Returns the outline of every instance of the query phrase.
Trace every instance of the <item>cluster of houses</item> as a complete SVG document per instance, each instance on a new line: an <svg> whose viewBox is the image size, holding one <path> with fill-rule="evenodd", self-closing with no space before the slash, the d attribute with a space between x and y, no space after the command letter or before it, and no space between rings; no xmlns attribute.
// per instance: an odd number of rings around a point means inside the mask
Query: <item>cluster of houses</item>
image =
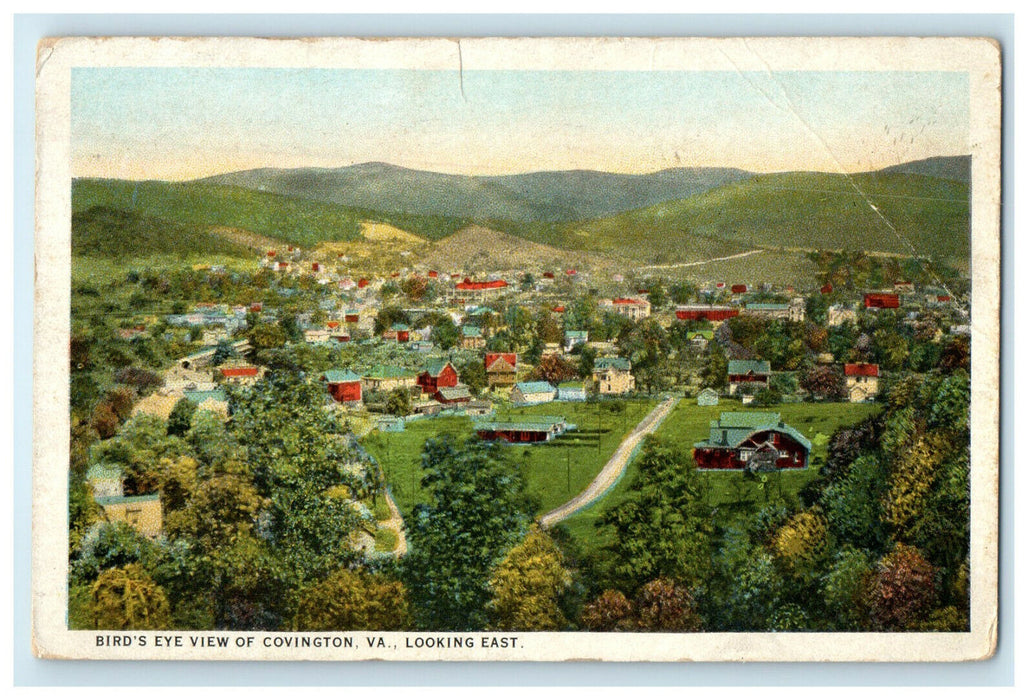
<svg viewBox="0 0 1035 700"><path fill-rule="evenodd" d="M752 393L769 388L772 375L770 362L762 360L730 360L727 367L728 396L743 395L744 403L751 403ZM845 392L850 402L859 403L874 400L879 392L880 366L872 363L846 363L841 366ZM699 405L716 405L718 394L713 390L705 390L712 392L699 395Z"/></svg>
<svg viewBox="0 0 1035 700"><path fill-rule="evenodd" d="M487 402L478 400L461 381L458 370L448 359L431 360L416 371L388 365L378 365L362 370L340 369L330 370L320 375L334 401L349 407L360 407L372 394L378 398L401 389L407 392L416 400L411 406L414 413L435 413L445 408L461 409L479 416L486 412ZM587 381L563 382L557 385L541 380L518 381L519 361L517 353L486 352L482 358L488 386L497 398L505 397L515 406L525 406L560 401L585 401L587 397ZM635 392L635 381L628 359L614 357L596 358L593 370L592 386L595 392L603 396L620 396Z"/></svg>
<svg viewBox="0 0 1035 700"><path fill-rule="evenodd" d="M526 270L505 271L482 277L415 267L380 277L353 277L339 272L349 261L341 254L336 263L308 260L302 250L290 247L285 251L269 250L258 264L280 275L306 275L315 278L323 290L312 312L297 314L295 319L306 344L331 347L354 342L378 345L399 346L421 354L407 356L413 369L391 364L356 364L326 370L317 377L326 388L328 405L382 415L381 429L399 429L397 419L386 415L388 399L394 392L405 391L410 415L463 414L475 417L474 432L484 439L520 443L550 442L575 427L558 416L527 416L511 421L493 421L496 405L526 406L586 401L589 396L622 397L638 390L629 358L619 356L609 344L592 343L587 329L564 327L562 342L549 345L543 353L572 354L584 345L598 350L589 378L555 384L535 378L530 367L520 365L520 353L488 350L500 327L499 300L533 304L563 315L574 285L586 292L596 280L572 268L533 274ZM201 349L180 359L165 374L163 387L138 403L134 410L166 418L183 397L211 412L227 415L226 387L251 385L263 378L265 368L241 360L250 350L247 340L239 340L251 317L270 324L278 321L278 311L259 301L241 305L199 303L188 312L164 317L171 329L191 329L190 337L201 342ZM746 284L709 283L697 290L696 301L660 311L649 302L647 290L627 288L622 274L603 280L606 290L596 301L598 311L637 321L661 314L662 325L675 321L695 322L687 337L691 347L702 351L715 341L722 322L740 316L800 322L806 319L806 300L792 289L752 288ZM699 469L786 469L808 467L811 444L800 432L782 422L778 413L724 412L710 425L708 438L694 445ZM969 333L966 304L945 290L899 282L890 288L860 293L854 300L838 295L837 302L825 305L828 326L855 322L861 314L901 308L908 324L920 310L943 309L953 317L952 333ZM125 521L152 537L161 532L162 518L158 495L124 496L120 470L109 465L93 465L86 476L107 519ZM703 390L697 396L698 405L713 406L729 396L750 404L757 393L772 386L773 373L766 359L741 359L743 355L728 362L724 388ZM449 355L436 346L431 327L416 327L415 321L433 312L449 316L457 330L456 348L481 359L489 392L480 394L464 384ZM438 292L426 308L402 309L406 318L382 328L375 321L385 304L381 290L396 279L422 275ZM838 366L822 356L818 359L840 372L850 402L874 401L880 387L880 366L869 363L848 363ZM138 324L115 331L121 339L130 340L147 334L147 325ZM834 295L832 285L821 287L820 295ZM277 287L283 297L295 290Z"/></svg>

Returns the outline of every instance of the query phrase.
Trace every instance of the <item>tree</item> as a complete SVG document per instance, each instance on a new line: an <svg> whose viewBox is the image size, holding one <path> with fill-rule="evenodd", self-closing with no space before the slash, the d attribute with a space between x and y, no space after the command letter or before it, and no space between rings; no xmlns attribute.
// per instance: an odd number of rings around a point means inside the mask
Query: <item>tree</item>
<svg viewBox="0 0 1035 700"><path fill-rule="evenodd" d="M357 559L355 535L363 523L361 516L350 500L366 498L380 486L376 475L367 469L350 469L349 465L362 466L362 462L333 415L325 410L324 391L318 383L305 383L287 374L271 372L266 379L248 390L231 395L232 428L252 474L256 492L266 503L261 515L262 526L257 533L272 550L285 582L295 585L328 575L333 571L347 567Z"/></svg>
<svg viewBox="0 0 1035 700"><path fill-rule="evenodd" d="M410 392L408 388L404 387L399 387L390 392L385 401L385 411L392 415L404 417L410 414L411 409Z"/></svg>
<svg viewBox="0 0 1035 700"><path fill-rule="evenodd" d="M361 570L342 570L334 573L320 582L307 586L300 591L299 600L293 622L294 629L304 631L339 631L358 630L385 631L410 629L411 615L407 593L401 582L393 580L382 574L371 574Z"/></svg>
<svg viewBox="0 0 1035 700"><path fill-rule="evenodd" d="M487 375L483 361L479 359L475 359L461 365L458 372L461 382L467 385L473 394L479 394L488 384Z"/></svg>
<svg viewBox="0 0 1035 700"><path fill-rule="evenodd" d="M815 573L820 562L825 559L829 545L825 520L811 512L801 512L794 516L784 526L779 529L772 543L777 562L787 571L797 577L806 577Z"/></svg>
<svg viewBox="0 0 1035 700"><path fill-rule="evenodd" d="M707 578L709 566L708 539L712 528L702 497L696 466L691 457L671 444L650 436L644 442L639 472L630 487L627 499L604 513L600 526L614 528L613 544L609 548L616 556L616 563L612 573L618 588L630 591L653 579L667 577L687 586L697 586Z"/></svg>
<svg viewBox="0 0 1035 700"><path fill-rule="evenodd" d="M126 367L117 371L115 375L115 380L119 383L124 384L132 388L141 394L151 389L157 388L162 385L162 380L160 376L149 370L137 367Z"/></svg>
<svg viewBox="0 0 1035 700"><path fill-rule="evenodd" d="M427 278L419 275L412 275L403 281L400 286L402 293L405 294L410 301L415 302L420 300L424 297L428 290L429 283Z"/></svg>
<svg viewBox="0 0 1035 700"><path fill-rule="evenodd" d="M702 630L702 621L696 610L694 598L688 589L668 579L660 578L648 583L641 588L637 597L637 623L640 630L663 632L690 632Z"/></svg>
<svg viewBox="0 0 1035 700"><path fill-rule="evenodd" d="M583 609L581 620L582 628L594 631L622 631L632 629L636 623L633 617L633 605L621 592L613 589L607 589Z"/></svg>
<svg viewBox="0 0 1035 700"><path fill-rule="evenodd" d="M407 583L415 609L419 629L462 630L486 629L489 621L488 604L492 597L489 581L492 572L512 547L525 535L535 509L524 493L523 476L497 443L484 442L475 437L461 442L448 436L426 442L420 463L425 474L420 483L430 496L430 503L415 506L409 521L408 539L410 551L404 562Z"/></svg>
<svg viewBox="0 0 1035 700"><path fill-rule="evenodd" d="M197 406L192 400L183 397L174 405L167 422L167 434L174 436L180 437L184 436L189 429L191 424L191 419L197 407Z"/></svg>
<svg viewBox="0 0 1035 700"><path fill-rule="evenodd" d="M145 630L168 629L171 621L169 606L164 590L137 564L130 564L123 567L108 570L101 574L92 587L90 609L94 630Z"/></svg>
<svg viewBox="0 0 1035 700"><path fill-rule="evenodd" d="M522 631L542 631L562 629L565 623L558 601L571 580L571 576L564 566L562 552L539 526L534 526L522 542L508 553L494 573L490 582L493 597L489 604L490 618L495 629Z"/></svg>
<svg viewBox="0 0 1035 700"><path fill-rule="evenodd" d="M915 628L923 621L936 599L935 580L936 570L915 547L896 543L895 548L879 561L867 591L867 600L871 622L876 629L887 631L901 631Z"/></svg>
<svg viewBox="0 0 1035 700"><path fill-rule="evenodd" d="M459 337L459 332L456 326L448 316L441 316L432 324L431 340L444 350L448 350L454 347Z"/></svg>
<svg viewBox="0 0 1035 700"><path fill-rule="evenodd" d="M577 369L570 363L558 355L543 355L540 360L539 364L532 373L535 380L547 381L555 385L573 378L577 376Z"/></svg>
<svg viewBox="0 0 1035 700"><path fill-rule="evenodd" d="M866 600L868 577L873 564L865 552L847 546L834 556L832 566L821 578L821 591L828 610L838 629L861 629L865 627L867 613Z"/></svg>
<svg viewBox="0 0 1035 700"><path fill-rule="evenodd" d="M260 323L248 331L247 336L250 342L254 352L269 349L281 347L287 342L288 336L283 327L278 324Z"/></svg>
<svg viewBox="0 0 1035 700"><path fill-rule="evenodd" d="M830 530L838 541L875 552L883 546L887 533L882 517L882 501L887 489L887 471L875 455L865 455L855 460L824 489L819 501L827 518Z"/></svg>
<svg viewBox="0 0 1035 700"><path fill-rule="evenodd" d="M840 401L847 398L847 393L842 372L838 365L816 365L801 372L799 376L799 384L812 398L827 401Z"/></svg>
<svg viewBox="0 0 1035 700"><path fill-rule="evenodd" d="M124 424L114 438L97 444L91 451L91 463L101 462L123 466L125 478L124 486L128 496L155 493L161 480L160 463L163 458L173 458L183 453L182 443L177 437L168 435L165 420L145 414L137 414Z"/></svg>
<svg viewBox="0 0 1035 700"><path fill-rule="evenodd" d="M727 355L718 344L712 344L704 369L702 371L702 380L706 386L715 389L724 391L727 386L729 361Z"/></svg>

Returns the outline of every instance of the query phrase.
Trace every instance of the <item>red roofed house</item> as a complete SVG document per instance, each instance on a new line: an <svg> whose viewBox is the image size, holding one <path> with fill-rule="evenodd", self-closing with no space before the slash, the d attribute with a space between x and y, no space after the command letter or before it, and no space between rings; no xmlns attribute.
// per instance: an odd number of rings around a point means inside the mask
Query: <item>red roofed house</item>
<svg viewBox="0 0 1035 700"><path fill-rule="evenodd" d="M369 285L369 281L365 278L361 278L357 283L357 287L361 289L365 288Z"/></svg>
<svg viewBox="0 0 1035 700"><path fill-rule="evenodd" d="M651 310L651 306L650 302L644 299L630 298L616 298L609 300L601 300L600 305L603 310L619 314L634 321L642 319L650 316Z"/></svg>
<svg viewBox="0 0 1035 700"><path fill-rule="evenodd" d="M435 394L439 389L456 387L458 383L458 375L452 364L447 361L438 361L427 365L417 377L417 383L425 394Z"/></svg>
<svg viewBox="0 0 1035 700"><path fill-rule="evenodd" d="M820 289L820 294L830 294L833 292L833 288L832 284L827 284L823 285Z"/></svg>
<svg viewBox="0 0 1035 700"><path fill-rule="evenodd" d="M851 364L847 362L844 366L845 380L849 401L855 403L871 400L877 395L879 388L879 365L868 363Z"/></svg>
<svg viewBox="0 0 1035 700"><path fill-rule="evenodd" d="M489 297L496 296L504 292L509 285L506 281L502 280L480 281L472 281L467 277L461 282L455 285L455 291L456 295L462 298L474 298L483 299Z"/></svg>
<svg viewBox="0 0 1035 700"><path fill-rule="evenodd" d="M254 384L261 379L262 375L258 366L239 366L237 367L224 367L219 370L222 380L228 384L242 386L248 386Z"/></svg>
<svg viewBox="0 0 1035 700"><path fill-rule="evenodd" d="M899 296L896 294L882 293L874 293L864 295L864 306L868 309L895 309L900 307Z"/></svg>
<svg viewBox="0 0 1035 700"><path fill-rule="evenodd" d="M438 277L438 272L434 270L430 270L427 276L432 279L437 279Z"/></svg>
<svg viewBox="0 0 1035 700"><path fill-rule="evenodd" d="M516 383L518 362L516 353L487 353L485 357L485 366L489 387L506 386L511 386Z"/></svg>
<svg viewBox="0 0 1035 700"><path fill-rule="evenodd" d="M743 294L747 292L747 286L744 284L735 284L731 286L731 293L736 294Z"/></svg>

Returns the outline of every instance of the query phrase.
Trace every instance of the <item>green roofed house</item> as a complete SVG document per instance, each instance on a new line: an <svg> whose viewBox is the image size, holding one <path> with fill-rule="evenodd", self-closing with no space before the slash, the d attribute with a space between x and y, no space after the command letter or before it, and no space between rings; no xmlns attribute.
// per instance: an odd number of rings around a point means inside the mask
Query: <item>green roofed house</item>
<svg viewBox="0 0 1035 700"><path fill-rule="evenodd" d="M631 372L631 364L628 359L616 357L602 357L595 360L592 374L595 387L601 395L620 395L629 393L635 390L635 379Z"/></svg>
<svg viewBox="0 0 1035 700"><path fill-rule="evenodd" d="M697 331L689 331L687 334L687 339L690 345L693 349L702 351L706 349L708 345L714 338L714 331L710 330L701 330Z"/></svg>
<svg viewBox="0 0 1035 700"><path fill-rule="evenodd" d="M718 405L719 395L715 389L711 388L706 388L697 395L697 406L714 406Z"/></svg>
<svg viewBox="0 0 1035 700"><path fill-rule="evenodd" d="M516 405L532 405L550 402L556 398L557 390L553 385L545 381L536 381L532 382L518 382L512 389L510 395L510 400Z"/></svg>
<svg viewBox="0 0 1035 700"><path fill-rule="evenodd" d="M521 421L479 422L475 423L475 433L484 440L498 440L513 443L545 442L577 426L567 423L563 417L549 416L534 416Z"/></svg>
<svg viewBox="0 0 1035 700"><path fill-rule="evenodd" d="M742 385L760 388L768 387L771 373L771 367L769 361L751 360L731 360L728 364L728 372L729 394L733 396Z"/></svg>
<svg viewBox="0 0 1035 700"><path fill-rule="evenodd" d="M334 401L355 406L362 402L363 378L350 370L328 370L321 375L320 379L327 384L328 391Z"/></svg>
<svg viewBox="0 0 1035 700"><path fill-rule="evenodd" d="M562 401L586 401L586 384L582 381L571 381L559 384L557 391L557 400Z"/></svg>
<svg viewBox="0 0 1035 700"><path fill-rule="evenodd" d="M471 325L464 325L461 329L459 341L458 343L461 348L474 350L486 347L486 341L483 335L480 327Z"/></svg>
<svg viewBox="0 0 1035 700"><path fill-rule="evenodd" d="M90 484L94 498L119 497L123 496L123 471L121 466L103 463L91 465L86 474L86 481Z"/></svg>
<svg viewBox="0 0 1035 700"><path fill-rule="evenodd" d="M764 412L722 412L718 421L710 421L709 438L694 445L694 457L699 469L746 469L754 471L764 471L778 469L806 469L812 445L799 431L781 421L780 413Z"/></svg>
<svg viewBox="0 0 1035 700"><path fill-rule="evenodd" d="M220 389L206 391L184 391L184 397L196 404L198 410L203 410L218 414L224 417L228 416L228 403L226 395L224 391Z"/></svg>
<svg viewBox="0 0 1035 700"><path fill-rule="evenodd" d="M362 374L363 390L387 393L398 388L408 388L417 386L417 375L412 371L406 370L396 366L382 365L377 365Z"/></svg>
<svg viewBox="0 0 1035 700"><path fill-rule="evenodd" d="M163 521L161 503L159 493L140 496L117 496L94 498L102 509L107 522L125 522L147 537L153 538L161 534Z"/></svg>
<svg viewBox="0 0 1035 700"><path fill-rule="evenodd" d="M579 345L582 345L588 342L588 331L584 330L568 330L564 332L564 349L566 353L571 353L573 349Z"/></svg>

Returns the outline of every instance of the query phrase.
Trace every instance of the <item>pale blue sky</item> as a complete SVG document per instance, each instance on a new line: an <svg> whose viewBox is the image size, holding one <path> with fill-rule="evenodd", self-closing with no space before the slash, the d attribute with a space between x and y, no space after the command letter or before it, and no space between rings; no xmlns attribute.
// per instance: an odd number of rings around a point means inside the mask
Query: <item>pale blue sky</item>
<svg viewBox="0 0 1035 700"><path fill-rule="evenodd" d="M414 168L469 174L495 174L578 168L640 173L681 166L727 166L759 171L802 170L861 171L930 156L967 154L969 93L966 73L828 73L463 71L462 86L459 71L263 69L85 68L72 71L72 151L74 176L184 179L251 167L341 166L376 160Z"/></svg>

